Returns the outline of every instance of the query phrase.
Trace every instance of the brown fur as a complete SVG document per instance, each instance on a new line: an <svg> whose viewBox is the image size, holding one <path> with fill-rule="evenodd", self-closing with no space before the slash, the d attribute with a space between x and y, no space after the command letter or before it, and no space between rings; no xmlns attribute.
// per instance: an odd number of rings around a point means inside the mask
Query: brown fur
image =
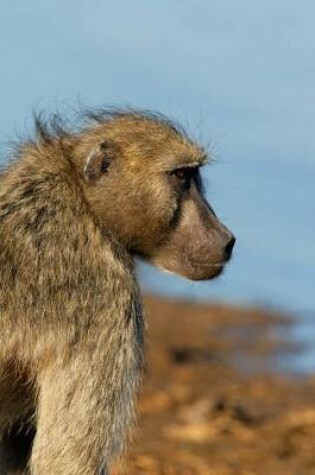
<svg viewBox="0 0 315 475"><path fill-rule="evenodd" d="M32 475L97 475L105 472L114 456L121 453L134 421L134 403L144 365L143 316L138 288L134 273L133 255L139 255L169 270L197 279L212 278L218 274L229 257L226 253L227 243L231 243L231 234L217 219L203 197L197 167L205 161L205 153L183 131L162 116L135 112L107 111L90 115L88 125L72 133L56 125L46 126L37 119L37 140L21 143L16 158L4 171L0 179L0 424L0 474L20 473L28 467ZM184 190L187 183L175 176L173 170L194 166L196 173L191 179L191 191Z"/></svg>

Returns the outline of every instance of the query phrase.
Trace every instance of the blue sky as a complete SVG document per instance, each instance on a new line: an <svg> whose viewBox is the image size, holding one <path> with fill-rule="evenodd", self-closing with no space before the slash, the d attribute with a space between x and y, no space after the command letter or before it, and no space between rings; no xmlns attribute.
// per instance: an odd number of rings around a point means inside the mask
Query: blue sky
<svg viewBox="0 0 315 475"><path fill-rule="evenodd" d="M291 309L315 310L315 255L314 250L315 224L315 160L314 121L315 91L314 31L315 4L310 1L237 1L179 0L152 2L141 0L108 2L104 1L17 0L0 6L0 44L1 64L0 87L0 140L4 160L7 141L30 129L32 109L38 108L50 111L74 107L80 102L90 105L117 104L157 109L178 119L197 137L207 144L216 159L215 164L205 170L208 195L218 213L234 231L238 238L234 261L222 279L215 283L196 285L144 269L141 273L144 284L158 290L198 298L225 298L247 302L265 302Z"/></svg>

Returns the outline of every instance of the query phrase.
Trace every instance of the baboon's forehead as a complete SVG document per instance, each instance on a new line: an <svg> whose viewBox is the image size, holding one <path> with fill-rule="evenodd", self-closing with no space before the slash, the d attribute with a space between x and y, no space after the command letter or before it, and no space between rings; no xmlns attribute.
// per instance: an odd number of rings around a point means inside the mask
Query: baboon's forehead
<svg viewBox="0 0 315 475"><path fill-rule="evenodd" d="M106 122L100 125L100 129L108 138L112 138L115 142L121 145L122 149L129 154L131 151L134 156L139 155L145 155L149 154L157 158L164 159L168 163L173 160L180 165L202 165L207 159L207 155L205 149L194 141L180 126L168 120L162 120L154 117L131 115L126 115Z"/></svg>

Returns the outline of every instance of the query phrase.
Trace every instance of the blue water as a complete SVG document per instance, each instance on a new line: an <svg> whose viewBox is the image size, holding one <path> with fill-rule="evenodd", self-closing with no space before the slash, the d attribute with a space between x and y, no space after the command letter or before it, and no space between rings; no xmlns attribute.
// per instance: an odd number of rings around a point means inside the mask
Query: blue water
<svg viewBox="0 0 315 475"><path fill-rule="evenodd" d="M287 340L292 342L297 345L297 351L289 352L279 356L276 362L278 371L282 372L283 371L289 373L306 375L315 373L315 313L307 313L298 315L294 325L287 327L287 333L283 334L283 329L281 329L282 335Z"/></svg>
<svg viewBox="0 0 315 475"><path fill-rule="evenodd" d="M289 0L257 2L242 0L237 2L197 0L147 2L143 0L109 2L74 0L65 2L30 0L26 2L5 2L1 9L0 22L0 45L1 63L0 86L0 139L4 156L5 142L30 129L31 111L35 108L53 111L82 102L89 105L124 104L157 109L178 119L209 148L216 161L204 171L208 196L216 211L238 237L234 259L223 277L216 282L196 284L160 274L146 267L141 270L142 286L156 292L204 300L221 299L233 302L266 304L295 313L298 317L315 310L315 218L315 143L314 139L315 69L314 54L315 32L314 26L315 4L310 0L299 3ZM301 326L294 331L298 337Z"/></svg>

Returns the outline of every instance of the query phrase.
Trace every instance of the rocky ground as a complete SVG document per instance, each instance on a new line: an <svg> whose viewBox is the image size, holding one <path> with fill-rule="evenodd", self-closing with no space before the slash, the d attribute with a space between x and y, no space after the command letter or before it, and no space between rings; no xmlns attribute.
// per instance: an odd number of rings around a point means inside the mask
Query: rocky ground
<svg viewBox="0 0 315 475"><path fill-rule="evenodd" d="M277 354L285 355L296 349L281 336L291 319L267 311L216 305L200 305L184 302L174 302L147 296L146 303L148 327L147 334L148 370L140 401L139 433L129 454L124 468L116 468L113 474L192 475L315 475L315 377L303 377L283 375L273 371Z"/></svg>

